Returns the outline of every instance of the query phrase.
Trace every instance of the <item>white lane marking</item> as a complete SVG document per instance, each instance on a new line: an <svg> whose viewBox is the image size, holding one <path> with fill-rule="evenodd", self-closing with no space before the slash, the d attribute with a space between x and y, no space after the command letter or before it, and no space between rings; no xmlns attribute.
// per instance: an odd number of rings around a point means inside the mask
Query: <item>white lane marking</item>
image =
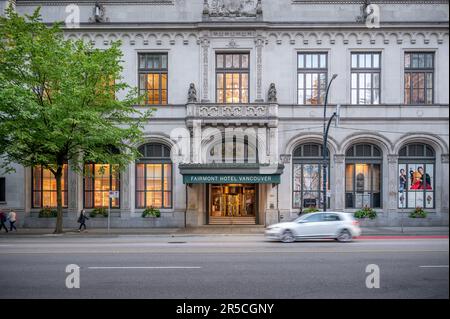
<svg viewBox="0 0 450 319"><path fill-rule="evenodd" d="M88 269L199 269L203 267L194 266L190 267L191 266L159 266L161 267L155 266L141 266L143 267L135 266L125 266L121 267L117 266L108 266L104 267L88 267Z"/></svg>
<svg viewBox="0 0 450 319"><path fill-rule="evenodd" d="M449 268L449 265L422 265L424 266L419 266L419 268Z"/></svg>

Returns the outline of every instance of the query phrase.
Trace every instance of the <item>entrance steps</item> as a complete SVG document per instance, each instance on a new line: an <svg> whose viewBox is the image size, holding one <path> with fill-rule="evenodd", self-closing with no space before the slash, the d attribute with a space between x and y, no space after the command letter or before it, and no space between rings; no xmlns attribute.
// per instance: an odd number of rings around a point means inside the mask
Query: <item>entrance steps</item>
<svg viewBox="0 0 450 319"><path fill-rule="evenodd" d="M224 217L210 216L209 219L209 224L212 225L255 225L256 223L256 218L251 216L239 217Z"/></svg>

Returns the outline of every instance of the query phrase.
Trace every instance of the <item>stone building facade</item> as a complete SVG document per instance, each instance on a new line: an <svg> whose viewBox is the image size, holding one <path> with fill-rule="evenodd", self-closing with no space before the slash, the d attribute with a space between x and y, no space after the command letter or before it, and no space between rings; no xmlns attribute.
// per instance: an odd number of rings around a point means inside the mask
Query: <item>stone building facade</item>
<svg viewBox="0 0 450 319"><path fill-rule="evenodd" d="M146 105L135 106L143 109L153 107L157 110L144 128L146 143L139 148L144 156L117 177L99 176L95 165L85 168L93 173L93 177L81 176L67 169L65 183L65 226L74 226L79 210L108 205L107 190L118 190L120 198L111 201L111 226L116 227L178 227L217 224L246 224L267 225L296 217L299 211L311 207L322 207L325 199L330 210L353 212L366 206L374 208L378 213L377 219L365 223L377 225L448 225L449 201L449 126L448 1L429 0L374 1L240 0L183 0L25 1L16 0L15 7L20 14L30 13L39 5L45 22L66 21L66 38L90 41L97 48L106 48L115 40L122 40L124 79L146 95ZM44 169L16 166L16 173L1 176L0 209L15 209L23 226L48 227L55 221L37 217L40 209L53 204L52 181ZM338 74L329 89L326 120L336 111L339 119L330 125L327 147L327 196L322 192L324 105L327 87L334 74ZM161 218L143 219L141 213L148 206L159 207ZM422 220L408 218L408 213L420 205L430 214ZM93 219L91 223L100 227L107 225L105 220ZM0 10L9 1L2 0Z"/></svg>

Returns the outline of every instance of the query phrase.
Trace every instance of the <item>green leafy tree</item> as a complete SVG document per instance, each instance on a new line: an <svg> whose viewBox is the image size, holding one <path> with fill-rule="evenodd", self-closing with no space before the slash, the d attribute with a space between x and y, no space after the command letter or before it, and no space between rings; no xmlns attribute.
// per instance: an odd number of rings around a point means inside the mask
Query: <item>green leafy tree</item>
<svg viewBox="0 0 450 319"><path fill-rule="evenodd" d="M76 172L82 172L83 163L89 161L105 164L116 164L121 170L139 155L136 146L142 139L142 125L151 115L152 110L140 111L134 107L140 100L136 89L130 87L122 81L122 73L120 42L112 43L108 49L103 50L95 49L89 42L65 40L60 22L49 26L42 23L39 8L32 15L20 16L10 7L0 20L0 160L3 170L12 170L12 163L18 163L26 167L42 166L51 171L56 180L57 192L57 216L55 233L62 233L62 184L63 164L68 163ZM119 100L115 95L121 91L125 97Z"/></svg>

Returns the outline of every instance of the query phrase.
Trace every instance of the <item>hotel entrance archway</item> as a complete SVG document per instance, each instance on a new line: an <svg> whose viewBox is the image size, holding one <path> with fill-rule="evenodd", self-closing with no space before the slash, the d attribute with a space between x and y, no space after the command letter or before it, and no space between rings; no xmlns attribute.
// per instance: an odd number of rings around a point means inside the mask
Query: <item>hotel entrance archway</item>
<svg viewBox="0 0 450 319"><path fill-rule="evenodd" d="M208 184L207 190L208 208L208 224L257 224L258 206L258 184Z"/></svg>

